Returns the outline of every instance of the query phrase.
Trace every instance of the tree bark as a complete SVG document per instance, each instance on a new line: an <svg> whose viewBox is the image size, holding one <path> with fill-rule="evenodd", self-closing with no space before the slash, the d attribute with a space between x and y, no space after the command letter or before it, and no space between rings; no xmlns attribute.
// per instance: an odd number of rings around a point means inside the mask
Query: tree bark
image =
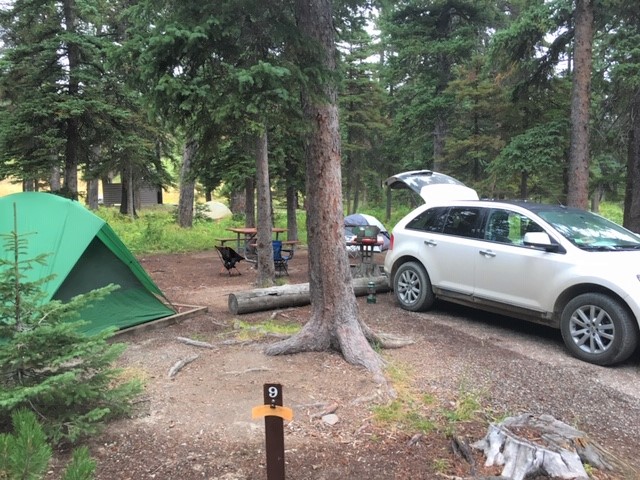
<svg viewBox="0 0 640 480"><path fill-rule="evenodd" d="M257 135L256 154L256 170L258 226L256 238L258 259L257 264L257 268L256 285L260 287L268 287L274 285L275 273L273 256L272 233L273 221L271 207L271 197L268 166L268 140L266 126L263 131Z"/></svg>
<svg viewBox="0 0 640 480"><path fill-rule="evenodd" d="M344 219L342 199L341 154L337 101L337 86L332 79L336 69L334 29L331 0L296 0L295 5L296 20L303 35L315 42L322 50L322 62L327 75L309 84L313 90L301 93L304 115L311 123L311 130L305 146L307 185L307 230L309 250L309 267L311 310L311 317L298 334L284 341L270 346L265 352L271 355L295 353L306 351L322 351L333 348L341 352L347 362L365 367L372 372L377 381L384 382L382 372L383 360L372 348L365 335L370 332L359 320L356 300L351 282L351 274L344 243ZM309 62L304 56L310 52L303 52L300 61Z"/></svg>
<svg viewBox="0 0 640 480"><path fill-rule="evenodd" d="M74 199L78 199L78 179L79 151L80 136L79 131L79 122L74 113L70 113L66 121L65 165L64 172L64 186L65 194ZM78 46L73 41L72 37L76 30L76 6L74 0L63 0L63 10L65 18L66 31L68 32L69 38L67 45L67 56L69 76L68 89L69 101L74 101L79 93L79 82L77 76L80 55Z"/></svg>
<svg viewBox="0 0 640 480"><path fill-rule="evenodd" d="M573 75L571 111L571 136L567 183L567 202L568 206L588 209L589 175L589 142L590 138L589 125L589 116L591 84L593 29L593 23L594 9L593 0L576 0L575 21L575 45L574 49L575 67Z"/></svg>
<svg viewBox="0 0 640 480"><path fill-rule="evenodd" d="M97 210L99 206L99 178L92 178L87 180L87 194L86 201L87 205L90 210ZM91 148L92 155L91 156L91 162L95 164L99 163L101 159L101 149L99 145L93 145ZM86 170L89 170L88 165Z"/></svg>
<svg viewBox="0 0 640 480"><path fill-rule="evenodd" d="M528 184L529 173L523 170L521 173L520 180L520 198L525 199L529 199Z"/></svg>
<svg viewBox="0 0 640 480"><path fill-rule="evenodd" d="M91 179L87 181L87 205L90 210L97 210L99 205L99 179Z"/></svg>
<svg viewBox="0 0 640 480"><path fill-rule="evenodd" d="M256 227L255 214L255 180L251 176L246 178L245 185L245 194L246 198L244 207L245 211L245 227Z"/></svg>
<svg viewBox="0 0 640 480"><path fill-rule="evenodd" d="M234 215L241 214L245 213L246 207L246 190L236 190L231 193L230 199L230 209Z"/></svg>
<svg viewBox="0 0 640 480"><path fill-rule="evenodd" d="M623 225L627 228L637 233L640 233L640 89L638 89L633 96L631 103L631 125L629 134L627 168L626 191L624 206L624 216Z"/></svg>
<svg viewBox="0 0 640 480"><path fill-rule="evenodd" d="M121 194L121 199L120 214L127 215L131 218L134 219L137 215L135 208L133 194L134 196L134 178L131 164L127 161L121 171L121 176L122 180L121 183L122 187Z"/></svg>
<svg viewBox="0 0 640 480"><path fill-rule="evenodd" d="M438 115L435 120L433 154L433 165L432 169L436 171L441 169L444 157L445 146L448 127L447 120L442 115Z"/></svg>
<svg viewBox="0 0 640 480"><path fill-rule="evenodd" d="M298 189L294 181L296 169L291 159L287 158L286 160L286 169L287 173L286 184L287 221L287 240L298 240L297 207L298 209Z"/></svg>
<svg viewBox="0 0 640 480"><path fill-rule="evenodd" d="M191 177L191 169L192 163L197 147L196 141L192 139L188 139L184 147L183 154L183 161L180 174L180 186L178 212L178 222L180 227L185 228L191 228L193 224L194 203L195 191L195 182Z"/></svg>
<svg viewBox="0 0 640 480"><path fill-rule="evenodd" d="M50 186L51 191L54 192L59 191L61 187L61 177L60 168L57 166L51 167L49 180Z"/></svg>

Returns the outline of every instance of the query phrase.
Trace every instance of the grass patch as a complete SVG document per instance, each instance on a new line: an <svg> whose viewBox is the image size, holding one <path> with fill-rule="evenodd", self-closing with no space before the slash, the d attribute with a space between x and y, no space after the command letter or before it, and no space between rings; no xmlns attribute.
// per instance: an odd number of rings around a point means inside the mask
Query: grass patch
<svg viewBox="0 0 640 480"><path fill-rule="evenodd" d="M397 394L397 398L384 405L373 406L373 417L379 423L410 434L418 432L426 434L435 430L437 426L433 416L432 398L415 392L411 387L413 375L409 366L396 363L389 363L386 372Z"/></svg>
<svg viewBox="0 0 640 480"><path fill-rule="evenodd" d="M451 466L450 461L446 459L441 459L437 458L433 460L433 467L436 472L442 474L448 472Z"/></svg>
<svg viewBox="0 0 640 480"><path fill-rule="evenodd" d="M445 409L442 413L443 417L450 423L464 422L474 420L479 412L481 411L482 407L479 396L472 392L461 391L459 396L455 401L452 409Z"/></svg>
<svg viewBox="0 0 640 480"><path fill-rule="evenodd" d="M138 218L134 219L120 213L118 207L100 207L95 213L107 222L132 252L137 255L151 253L181 253L210 250L214 247L216 238L225 238L236 235L226 229L245 226L245 218L241 215L215 220L205 218L196 211L193 226L185 229L178 226L176 219L177 206L168 204L144 208L138 211ZM385 222L384 207L370 208L361 211L372 215L381 220L389 230L405 215L411 211L410 207L402 205L393 211L391 219ZM306 215L305 210L299 210L296 215L299 241L303 244L307 244ZM287 228L286 209L276 208L274 212L274 226L283 228Z"/></svg>
<svg viewBox="0 0 640 480"><path fill-rule="evenodd" d="M152 208L146 208L138 211L138 218L133 220L129 217L120 213L118 208L112 207L100 207L95 213L109 224L127 246L134 254L157 253L184 253L188 252L212 250L216 243L215 238L225 238L236 235L226 229L234 227L243 227L245 223L243 217L233 217L217 220L213 220L196 217L191 228L181 228L176 222L176 206L163 205ZM304 244L306 240L305 214L302 210L298 215L298 239ZM286 228L286 215L277 214L275 220L275 226Z"/></svg>
<svg viewBox="0 0 640 480"><path fill-rule="evenodd" d="M436 395L430 392L418 392L412 385L414 376L409 367L395 363L390 363L386 369L387 377L392 384L397 394L395 399L383 405L374 406L372 411L375 421L384 426L399 430L409 435L420 433L426 434L435 431L440 431L449 436L453 435L459 423L478 421L485 422L487 416L482 404L483 395L478 392L468 390L463 382L456 397L446 404L442 404Z"/></svg>
<svg viewBox="0 0 640 480"><path fill-rule="evenodd" d="M144 387L148 383L150 376L148 372L142 368L129 366L119 369L117 375L113 381L113 385L119 385L130 382L137 382L140 386Z"/></svg>
<svg viewBox="0 0 640 480"><path fill-rule="evenodd" d="M236 337L241 340L257 340L265 336L269 335L288 336L293 335L299 331L301 327L298 323L282 322L271 319L260 323L251 323L237 320L234 324L234 329L236 332Z"/></svg>

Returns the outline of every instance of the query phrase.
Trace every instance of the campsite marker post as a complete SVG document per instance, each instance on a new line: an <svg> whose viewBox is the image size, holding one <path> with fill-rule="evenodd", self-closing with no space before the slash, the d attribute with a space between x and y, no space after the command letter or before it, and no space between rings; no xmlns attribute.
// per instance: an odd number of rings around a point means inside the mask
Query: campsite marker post
<svg viewBox="0 0 640 480"><path fill-rule="evenodd" d="M264 405L253 407L252 412L252 418L265 417L265 435L266 439L267 475L267 480L285 480L284 446L284 432L283 419L291 421L293 417L293 413L291 409L283 406L282 384L264 384L263 390L264 400Z"/></svg>

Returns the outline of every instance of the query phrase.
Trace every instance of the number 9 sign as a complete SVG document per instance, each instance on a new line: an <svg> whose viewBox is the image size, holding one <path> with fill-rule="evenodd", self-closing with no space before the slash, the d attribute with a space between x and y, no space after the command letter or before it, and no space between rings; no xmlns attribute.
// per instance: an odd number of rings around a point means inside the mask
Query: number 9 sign
<svg viewBox="0 0 640 480"><path fill-rule="evenodd" d="M277 386L273 385L272 385L268 387L268 391L267 394L270 399L274 399L278 397L280 394L279 388Z"/></svg>
<svg viewBox="0 0 640 480"><path fill-rule="evenodd" d="M283 404L282 385L278 384L264 384L264 401L265 405L282 406Z"/></svg>

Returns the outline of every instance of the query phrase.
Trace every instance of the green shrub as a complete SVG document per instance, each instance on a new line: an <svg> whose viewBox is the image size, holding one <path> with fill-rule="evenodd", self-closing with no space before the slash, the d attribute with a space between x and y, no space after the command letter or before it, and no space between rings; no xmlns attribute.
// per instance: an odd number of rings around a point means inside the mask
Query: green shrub
<svg viewBox="0 0 640 480"><path fill-rule="evenodd" d="M0 434L0 480L35 480L44 478L52 455L52 450L47 441L46 436L34 413L24 409L13 413L11 417L13 428L13 433ZM87 447L83 447L74 450L72 458L63 475L61 480L89 480L94 478L95 463L90 457Z"/></svg>
<svg viewBox="0 0 640 480"><path fill-rule="evenodd" d="M10 260L0 259L0 432L8 428L12 412L24 408L36 412L48 437L55 443L66 441L73 442L84 436L97 432L106 420L129 411L132 398L140 392L142 386L136 381L119 381L119 370L113 368L113 363L123 352L126 345L106 342L113 330L90 336L79 333L78 326L83 324L77 313L87 305L107 295L117 287L111 286L78 296L64 304L58 301L45 301L41 285L51 277L28 281L24 273L37 263L46 264L45 254L31 259L23 259L27 236L20 236L15 232L0 235L5 249L9 254Z"/></svg>

